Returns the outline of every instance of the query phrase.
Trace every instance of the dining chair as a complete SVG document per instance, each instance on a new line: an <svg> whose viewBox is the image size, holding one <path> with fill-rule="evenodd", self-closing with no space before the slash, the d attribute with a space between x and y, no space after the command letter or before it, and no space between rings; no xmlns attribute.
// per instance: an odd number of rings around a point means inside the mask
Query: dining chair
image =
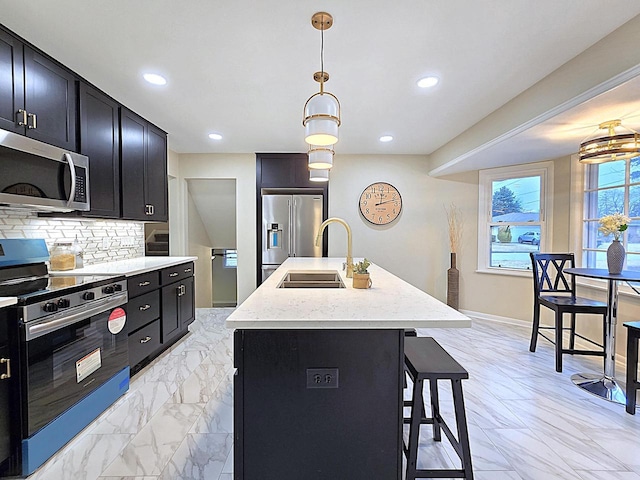
<svg viewBox="0 0 640 480"><path fill-rule="evenodd" d="M562 354L570 354L589 355L605 357L606 316L607 310L607 303L576 296L576 288L573 276L564 272L564 268L573 268L575 264L574 253L560 253L556 254L542 253L530 253L532 263L534 290L534 303L532 332L530 344L530 352L536 352L538 334L555 345L555 360L557 372L562 372ZM602 319L602 345L576 332L576 314L587 314L600 315ZM555 312L555 321L554 326L540 326L540 308L541 304ZM575 349L575 336L598 347L599 350ZM569 348L564 348L563 335L565 330L569 330ZM571 317L570 327L564 327L564 313L569 313ZM544 330L554 330L555 338L546 337Z"/></svg>

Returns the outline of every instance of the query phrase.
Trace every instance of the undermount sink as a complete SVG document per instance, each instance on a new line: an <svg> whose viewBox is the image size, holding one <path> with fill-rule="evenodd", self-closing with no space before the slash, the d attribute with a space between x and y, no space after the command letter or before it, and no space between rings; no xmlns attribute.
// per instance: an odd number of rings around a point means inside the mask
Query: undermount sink
<svg viewBox="0 0 640 480"><path fill-rule="evenodd" d="M338 272L334 270L314 271L289 271L278 285L277 288L346 288Z"/></svg>

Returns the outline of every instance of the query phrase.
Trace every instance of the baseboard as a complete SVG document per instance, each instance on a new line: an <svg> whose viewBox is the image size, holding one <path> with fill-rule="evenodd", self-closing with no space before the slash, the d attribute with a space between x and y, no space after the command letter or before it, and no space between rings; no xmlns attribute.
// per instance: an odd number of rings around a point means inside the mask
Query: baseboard
<svg viewBox="0 0 640 480"><path fill-rule="evenodd" d="M473 319L471 320L489 321L527 328L531 329L531 321L528 321L479 312L467 310L461 310L459 311ZM624 373L626 370L626 357L622 354L616 354L616 372L622 372L616 374L616 379L624 382ZM594 347L576 336L576 346L580 348L590 348ZM617 336L615 340L619 340Z"/></svg>

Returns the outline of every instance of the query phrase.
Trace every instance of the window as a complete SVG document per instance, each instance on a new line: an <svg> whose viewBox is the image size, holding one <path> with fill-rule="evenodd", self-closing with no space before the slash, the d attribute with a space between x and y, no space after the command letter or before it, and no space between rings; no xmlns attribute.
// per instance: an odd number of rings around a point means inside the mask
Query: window
<svg viewBox="0 0 640 480"><path fill-rule="evenodd" d="M551 201L553 170L553 162L543 162L534 165L519 166L480 171L479 186L478 270L488 272L514 272L531 270L531 263L529 253L549 250L551 243L550 231L552 206Z"/></svg>
<svg viewBox="0 0 640 480"><path fill-rule="evenodd" d="M606 251L613 240L613 236L603 236L598 230L599 225L598 221L602 216L615 213L624 213L633 220L622 237L622 241L627 252L626 269L640 271L640 156L632 159L589 165L585 168L584 210L583 219L583 266L590 268L607 268L606 259Z"/></svg>

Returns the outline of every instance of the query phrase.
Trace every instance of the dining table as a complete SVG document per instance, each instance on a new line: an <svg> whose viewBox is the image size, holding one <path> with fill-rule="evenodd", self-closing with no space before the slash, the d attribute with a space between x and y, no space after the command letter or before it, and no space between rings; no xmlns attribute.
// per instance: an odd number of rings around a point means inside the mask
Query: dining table
<svg viewBox="0 0 640 480"><path fill-rule="evenodd" d="M620 274L611 274L607 269L589 268L566 268L565 272L574 276L598 279L607 281L607 302L605 345L605 362L603 374L580 373L572 375L571 379L575 385L590 393L615 403L626 405L626 392L615 379L615 349L619 287L619 282L640 282L640 271L623 270ZM633 290L638 293L637 289L632 286Z"/></svg>

